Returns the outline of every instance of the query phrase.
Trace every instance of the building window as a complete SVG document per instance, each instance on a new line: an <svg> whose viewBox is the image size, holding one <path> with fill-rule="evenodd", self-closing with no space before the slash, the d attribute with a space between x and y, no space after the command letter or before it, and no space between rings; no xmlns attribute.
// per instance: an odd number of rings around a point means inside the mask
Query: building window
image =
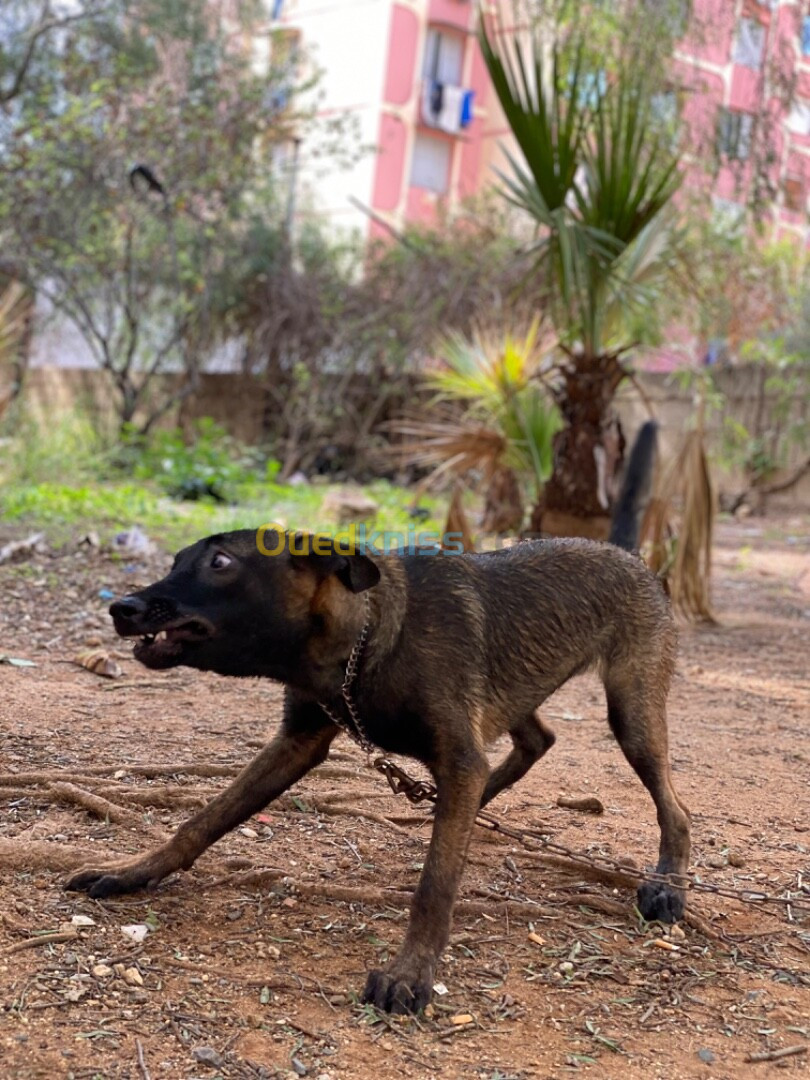
<svg viewBox="0 0 810 1080"><path fill-rule="evenodd" d="M427 35L423 63L423 78L446 85L460 86L462 81L465 39L459 35L444 32L431 27Z"/></svg>
<svg viewBox="0 0 810 1080"><path fill-rule="evenodd" d="M805 202L804 185L802 177L786 177L783 183L784 209L794 213L802 213L805 208Z"/></svg>
<svg viewBox="0 0 810 1080"><path fill-rule="evenodd" d="M810 102L798 101L794 103L786 121L786 126L792 133L803 136L810 136Z"/></svg>
<svg viewBox="0 0 810 1080"><path fill-rule="evenodd" d="M411 186L421 188L439 194L448 192L452 149L451 143L445 139L419 131L415 135L411 168L410 181Z"/></svg>
<svg viewBox="0 0 810 1080"><path fill-rule="evenodd" d="M753 119L752 114L721 108L719 114L717 148L719 154L733 160L746 161L750 156Z"/></svg>
<svg viewBox="0 0 810 1080"><path fill-rule="evenodd" d="M742 18L739 23L733 59L737 64L756 70L761 68L764 54L765 34L765 27L758 20L750 18Z"/></svg>

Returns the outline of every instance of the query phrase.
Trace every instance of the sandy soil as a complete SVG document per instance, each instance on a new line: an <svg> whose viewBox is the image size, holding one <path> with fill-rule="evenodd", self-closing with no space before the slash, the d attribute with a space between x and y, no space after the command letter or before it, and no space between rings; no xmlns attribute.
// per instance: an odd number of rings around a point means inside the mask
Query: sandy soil
<svg viewBox="0 0 810 1080"><path fill-rule="evenodd" d="M280 693L271 683L233 682L189 671L149 674L121 651L122 678L107 681L69 662L86 647L119 648L105 614L108 598L135 578L145 582L167 563L160 555L134 568L102 550L80 545L0 568L0 654L35 661L33 668L0 663L2 758L0 767L0 1075L4 1078L244 1078L308 1076L322 1080L449 1077L498 1080L586 1075L611 1078L757 1077L810 1074L810 1054L747 1064L747 1055L810 1046L810 754L807 669L810 634L810 521L786 520L721 525L717 539L715 597L720 626L683 629L679 667L669 705L675 781L694 814L694 874L708 885L793 898L790 906L746 903L711 892L692 893L691 908L705 920L709 934L685 925L673 937L639 923L631 892L539 864L513 842L479 832L474 842L452 940L438 975L445 987L428 1018L398 1022L357 1004L366 969L390 956L404 934L404 901L384 893L413 887L430 837L425 813L390 795L360 753L341 738L329 763L204 856L191 872L168 880L152 893L98 903L60 889L69 868L149 847L221 787L279 721ZM559 736L553 752L492 810L574 849L653 863L658 839L652 804L609 736L599 684L584 678L563 689L543 710ZM556 806L558 795L597 795L607 812L596 817ZM71 800L78 796L61 782L111 801L114 811L100 818ZM133 943L120 928L148 924L146 939Z"/></svg>

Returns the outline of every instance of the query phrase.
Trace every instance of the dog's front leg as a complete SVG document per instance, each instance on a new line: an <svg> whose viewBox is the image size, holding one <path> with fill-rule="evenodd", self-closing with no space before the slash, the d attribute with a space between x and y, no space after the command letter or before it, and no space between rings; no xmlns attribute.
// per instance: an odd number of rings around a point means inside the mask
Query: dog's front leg
<svg viewBox="0 0 810 1080"><path fill-rule="evenodd" d="M453 907L465 861L470 838L489 771L487 759L475 750L465 749L462 756L455 756L451 767L434 770L438 790L434 825L426 862L411 904L410 919L404 943L394 960L383 970L371 970L367 979L363 999L381 1009L395 1013L418 1012L428 1004L431 998L437 963L449 937Z"/></svg>
<svg viewBox="0 0 810 1080"><path fill-rule="evenodd" d="M68 890L88 892L91 897L100 898L154 886L167 875L180 869L189 869L202 852L222 836L261 809L326 758L330 744L338 729L329 723L316 724L307 729L295 729L286 720L282 731L268 744L224 791L193 817L183 823L167 843L147 854L99 868L85 868L73 876L65 886Z"/></svg>

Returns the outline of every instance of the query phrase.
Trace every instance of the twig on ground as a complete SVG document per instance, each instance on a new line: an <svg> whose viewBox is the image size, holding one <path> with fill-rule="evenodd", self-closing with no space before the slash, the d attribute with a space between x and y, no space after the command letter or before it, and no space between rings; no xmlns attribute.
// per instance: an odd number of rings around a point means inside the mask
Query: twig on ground
<svg viewBox="0 0 810 1080"><path fill-rule="evenodd" d="M78 931L74 929L45 934L30 938L24 941L18 942L2 950L2 955L9 955L44 945L63 943L74 939L78 937Z"/></svg>
<svg viewBox="0 0 810 1080"><path fill-rule="evenodd" d="M119 796L121 800L128 803L166 809L189 808L198 808L217 795L217 791L178 787L174 785L150 787L139 790L121 786L104 786L97 789L95 794L105 797ZM0 789L1 797L4 789Z"/></svg>
<svg viewBox="0 0 810 1080"><path fill-rule="evenodd" d="M21 540L11 541L0 547L0 564L7 562L17 556L21 555L27 557L34 553L44 538L44 533L40 532L31 535Z"/></svg>
<svg viewBox="0 0 810 1080"><path fill-rule="evenodd" d="M101 819L118 824L126 825L143 830L151 831L149 826L145 824L142 814L136 813L73 784L64 782L49 784L48 792L63 802L81 807Z"/></svg>
<svg viewBox="0 0 810 1080"><path fill-rule="evenodd" d="M749 1063L773 1061L780 1060L789 1057L807 1054L810 1048L807 1044L800 1044L770 1051L766 1051L747 1054L744 1060Z"/></svg>
<svg viewBox="0 0 810 1080"><path fill-rule="evenodd" d="M341 806L308 799L307 803L315 812L333 816L345 816L354 817L373 822L403 835L409 835L409 829L395 823L389 818L383 815L351 806Z"/></svg>
<svg viewBox="0 0 810 1080"><path fill-rule="evenodd" d="M138 1065L144 1080L151 1080L151 1076L146 1063L143 1047L140 1039L135 1038L136 1046Z"/></svg>
<svg viewBox="0 0 810 1080"><path fill-rule="evenodd" d="M71 870L99 859L98 848L92 848L61 844L29 839L24 834L17 839L11 840L0 837L0 862L6 871L21 869L48 871Z"/></svg>

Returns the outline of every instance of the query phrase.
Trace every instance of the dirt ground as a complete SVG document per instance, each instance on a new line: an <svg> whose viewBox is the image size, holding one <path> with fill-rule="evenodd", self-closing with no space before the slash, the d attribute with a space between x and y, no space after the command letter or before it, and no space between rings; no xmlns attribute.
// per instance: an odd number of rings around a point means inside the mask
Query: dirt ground
<svg viewBox="0 0 810 1080"><path fill-rule="evenodd" d="M725 1078L810 1075L810 763L808 669L810 630L810 520L787 518L720 525L717 538L715 597L720 626L685 629L669 710L675 782L693 812L693 872L702 884L792 898L790 904L747 903L706 890L690 893L690 908L705 921L703 932L687 924L673 932L639 923L632 892L550 866L509 840L479 831L474 843L431 1017L399 1022L357 1004L367 968L386 960L401 940L406 919L402 891L413 887L430 837L426 813L387 793L383 781L343 737L328 762L279 802L215 846L191 872L168 879L153 893L99 902L60 889L69 869L147 848L222 787L279 721L280 693L271 683L229 681L186 670L148 673L119 650L122 677L109 681L69 663L82 648L119 649L105 613L109 598L134 580L145 582L168 563L161 555L133 567L98 547L74 545L0 568L0 701L0 867L0 1076L14 1080L311 1077L322 1080L453 1077L486 1080L564 1077ZM658 846L653 806L608 733L599 685L588 677L563 688L543 709L559 737L553 752L519 785L493 804L493 812L577 850L652 863ZM597 795L606 811L597 817L556 805L559 796ZM805 1051L757 1063L745 1058L798 1047ZM145 939L133 942L121 928L148 926ZM87 792L110 802L87 809Z"/></svg>

